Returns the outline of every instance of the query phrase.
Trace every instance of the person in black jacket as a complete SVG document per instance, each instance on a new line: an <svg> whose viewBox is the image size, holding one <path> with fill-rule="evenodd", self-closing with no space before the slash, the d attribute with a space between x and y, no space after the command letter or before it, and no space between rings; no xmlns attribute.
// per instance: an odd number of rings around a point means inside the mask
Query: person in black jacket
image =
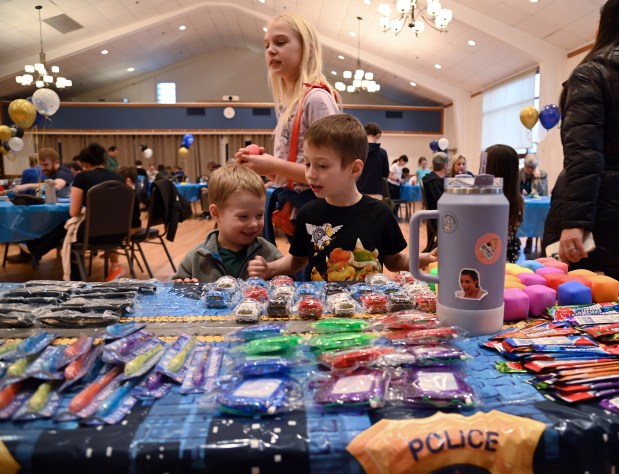
<svg viewBox="0 0 619 474"><path fill-rule="evenodd" d="M447 167L449 160L447 154L443 152L438 152L433 156L432 163L432 172L424 177L422 181L423 185L422 190L424 197L424 203L427 210L436 210L438 201L444 192L444 181L448 171ZM437 219L429 219L427 222L427 242L426 246L422 252L428 252L437 247Z"/></svg>
<svg viewBox="0 0 619 474"><path fill-rule="evenodd" d="M608 0L602 8L597 37L591 50L573 72L564 86L560 101L562 115L561 136L564 153L564 168L559 176L552 194L550 211L545 226L544 245L560 241L559 257L570 264L570 268L584 268L594 271L601 271L614 278L619 278L619 160L619 65L619 0ZM586 231L592 231L597 248L588 255L583 246L584 235Z"/></svg>
<svg viewBox="0 0 619 474"><path fill-rule="evenodd" d="M363 171L357 182L357 187L360 193L382 200L384 187L384 178L387 178L389 174L389 165L388 156L386 150L381 147L378 141L382 134L381 128L375 123L367 123L364 127L367 134L368 142L368 153Z"/></svg>

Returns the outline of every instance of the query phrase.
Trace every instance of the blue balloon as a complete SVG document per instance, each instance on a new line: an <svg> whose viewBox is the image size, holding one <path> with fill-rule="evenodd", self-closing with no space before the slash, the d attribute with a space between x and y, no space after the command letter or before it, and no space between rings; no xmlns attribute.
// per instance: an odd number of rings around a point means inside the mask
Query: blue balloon
<svg viewBox="0 0 619 474"><path fill-rule="evenodd" d="M187 148L191 147L191 146L194 142L194 138L192 134L185 134L183 137L183 146L185 146Z"/></svg>
<svg viewBox="0 0 619 474"><path fill-rule="evenodd" d="M430 149L434 152L438 152L440 149L438 142L438 140L431 140L429 144Z"/></svg>
<svg viewBox="0 0 619 474"><path fill-rule="evenodd" d="M539 120L543 127L547 130L551 129L559 123L561 116L560 111L558 105L551 104L543 107L539 115Z"/></svg>

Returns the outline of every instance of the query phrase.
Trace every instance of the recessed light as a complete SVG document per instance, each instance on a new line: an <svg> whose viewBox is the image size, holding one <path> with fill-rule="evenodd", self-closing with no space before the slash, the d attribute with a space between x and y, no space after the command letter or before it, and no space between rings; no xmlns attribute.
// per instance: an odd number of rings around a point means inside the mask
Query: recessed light
<svg viewBox="0 0 619 474"><path fill-rule="evenodd" d="M266 2L266 0L258 0L259 2L260 3L265 4Z"/></svg>
<svg viewBox="0 0 619 474"><path fill-rule="evenodd" d="M180 25L179 28L179 30L183 31L187 29L188 28L184 25Z"/></svg>
<svg viewBox="0 0 619 474"><path fill-rule="evenodd" d="M338 55L338 59L342 60L345 59L343 55Z"/></svg>
<svg viewBox="0 0 619 474"><path fill-rule="evenodd" d="M263 32L265 32L265 34L268 30L269 29L265 26L264 28L263 26Z"/></svg>
<svg viewBox="0 0 619 474"><path fill-rule="evenodd" d="M337 74L337 72L333 70L332 69L331 74L334 76L338 75Z"/></svg>
<svg viewBox="0 0 619 474"><path fill-rule="evenodd" d="M441 68L442 70L442 66L440 64L436 63L434 66L435 68L440 70Z"/></svg>
<svg viewBox="0 0 619 474"><path fill-rule="evenodd" d="M417 85L417 83L413 81L411 81L410 84L412 87L416 87Z"/></svg>
<svg viewBox="0 0 619 474"><path fill-rule="evenodd" d="M364 3L367 5L371 5L372 3L372 1L370 0L364 0Z"/></svg>
<svg viewBox="0 0 619 474"><path fill-rule="evenodd" d="M129 72L131 72L135 71L135 68L134 67L131 67L127 68L128 73Z"/></svg>
<svg viewBox="0 0 619 474"><path fill-rule="evenodd" d="M538 3L539 0L528 0L532 3Z"/></svg>
<svg viewBox="0 0 619 474"><path fill-rule="evenodd" d="M351 37L355 37L356 35L357 34L353 31L350 31L349 34Z"/></svg>
<svg viewBox="0 0 619 474"><path fill-rule="evenodd" d="M103 50L101 50L100 54L105 55L109 53L109 51L105 49Z"/></svg>
<svg viewBox="0 0 619 474"><path fill-rule="evenodd" d="M476 46L476 42L473 40L468 40L468 42L467 42L469 46Z"/></svg>

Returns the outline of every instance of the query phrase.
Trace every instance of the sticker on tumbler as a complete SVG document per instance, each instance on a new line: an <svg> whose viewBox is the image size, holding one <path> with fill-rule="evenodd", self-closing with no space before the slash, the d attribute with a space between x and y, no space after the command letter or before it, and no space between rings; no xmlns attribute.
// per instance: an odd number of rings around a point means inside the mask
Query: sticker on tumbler
<svg viewBox="0 0 619 474"><path fill-rule="evenodd" d="M474 250L478 261L484 264L493 264L498 260L501 254L502 246L502 242L499 236L494 233L489 233L481 236L476 242Z"/></svg>
<svg viewBox="0 0 619 474"><path fill-rule="evenodd" d="M455 292L455 298L481 300L489 293L482 288L478 270L465 268L461 270L459 280L459 285L461 289Z"/></svg>
<svg viewBox="0 0 619 474"><path fill-rule="evenodd" d="M441 222L442 228L445 233L450 234L455 232L458 226L458 222L456 217L454 214L447 212L443 217Z"/></svg>

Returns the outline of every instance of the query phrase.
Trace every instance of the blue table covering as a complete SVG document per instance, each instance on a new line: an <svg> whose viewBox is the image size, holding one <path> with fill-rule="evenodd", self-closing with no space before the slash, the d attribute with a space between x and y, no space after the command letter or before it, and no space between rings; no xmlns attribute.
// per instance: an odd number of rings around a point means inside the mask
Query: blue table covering
<svg viewBox="0 0 619 474"><path fill-rule="evenodd" d="M180 195L181 195L190 202L200 201L201 189L206 187L209 186L205 183L185 183L187 184L179 183L175 183Z"/></svg>
<svg viewBox="0 0 619 474"><path fill-rule="evenodd" d="M67 203L21 206L13 205L9 200L2 200L0 203L0 242L19 242L29 240L43 236L49 232L58 225L69 219L69 204Z"/></svg>
<svg viewBox="0 0 619 474"><path fill-rule="evenodd" d="M384 408L367 411L343 410L325 413L313 401L310 388L303 391L304 408L272 417L248 418L222 414L214 410L207 394L181 395L177 386L161 400L141 400L121 424L113 426L85 426L73 421L57 422L46 420L23 422L0 422L0 440L26 473L104 473L125 474L148 473L248 472L281 473L360 474L364 470L345 449L354 437L381 419L425 418L435 413L435 409ZM494 352L480 347L483 336L459 342L472 358L463 365L465 377L481 400L480 407L462 414L494 410L539 421L546 425L533 459L534 473L612 472L619 461L619 418L591 403L574 407L549 402L534 388L525 382L531 375L500 373L495 368L495 362L503 359ZM222 324L221 316L230 321L227 310L214 311L205 309L192 295L183 285L160 284L156 295L143 295L136 311L126 316L131 319L147 321L149 329L157 331L176 318L187 318L178 328L178 332L194 333ZM303 371L294 371L292 375L303 384L308 384ZM220 314L219 320L200 319L193 322L197 315L211 315ZM2 337L16 336L14 332L0 331ZM478 470L464 469L458 472L482 472ZM514 466L514 472L525 472ZM218 343L227 348L230 343Z"/></svg>
<svg viewBox="0 0 619 474"><path fill-rule="evenodd" d="M400 187L400 199L410 202L420 201L422 199L421 192L421 188L419 185L403 184Z"/></svg>
<svg viewBox="0 0 619 474"><path fill-rule="evenodd" d="M542 237L544 232L544 224L550 208L550 196L544 196L537 198L524 198L525 203L523 221L517 232L517 237Z"/></svg>

